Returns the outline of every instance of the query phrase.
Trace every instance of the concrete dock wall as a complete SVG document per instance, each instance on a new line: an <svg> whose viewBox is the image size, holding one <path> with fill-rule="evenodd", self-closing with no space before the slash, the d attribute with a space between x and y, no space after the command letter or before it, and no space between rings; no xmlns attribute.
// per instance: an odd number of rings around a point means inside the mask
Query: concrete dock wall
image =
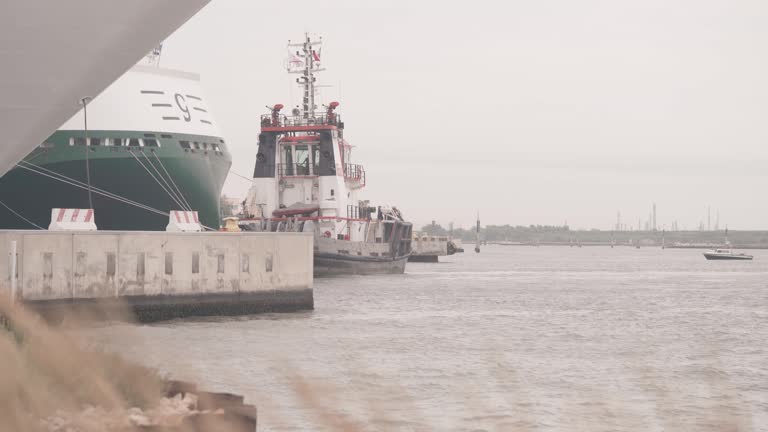
<svg viewBox="0 0 768 432"><path fill-rule="evenodd" d="M89 232L0 231L0 247L8 258L12 240L17 242L18 273L16 298L34 308L44 310L97 301L101 304L111 301L129 303L142 321L191 315L234 314L309 309L313 307L312 287L313 279L313 237L308 233L227 233L113 232L109 231ZM10 294L10 259L0 260L0 290Z"/></svg>

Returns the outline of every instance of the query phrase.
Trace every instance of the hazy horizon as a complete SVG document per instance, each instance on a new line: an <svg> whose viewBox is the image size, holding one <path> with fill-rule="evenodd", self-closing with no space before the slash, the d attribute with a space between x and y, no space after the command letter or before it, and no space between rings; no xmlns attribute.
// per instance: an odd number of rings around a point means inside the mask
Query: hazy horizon
<svg viewBox="0 0 768 432"><path fill-rule="evenodd" d="M339 99L348 139L357 146L352 158L366 167L368 182L363 198L396 206L418 226L435 220L443 225L472 226L478 210L483 224L562 225L566 220L571 227L613 229L619 210L625 223L636 228L639 219L646 220L656 202L658 226L697 229L700 222L707 223L707 206L712 207L712 226L719 210L721 229L767 229L768 204L756 200L753 192L768 187L763 171L768 159L763 149L768 133L762 123L768 114L768 62L760 55L768 43L768 3L753 1L610 2L606 1L477 2L461 3L395 1L373 5L350 1L261 3L242 0L214 0L165 42L161 65L200 73L209 103L233 154L233 172L248 176L252 173L258 133L258 117L271 104L295 105L299 92L284 68L287 40L301 38L305 30L324 37L323 63L327 70L319 76L322 103ZM250 184L231 174L224 193L243 197Z"/></svg>

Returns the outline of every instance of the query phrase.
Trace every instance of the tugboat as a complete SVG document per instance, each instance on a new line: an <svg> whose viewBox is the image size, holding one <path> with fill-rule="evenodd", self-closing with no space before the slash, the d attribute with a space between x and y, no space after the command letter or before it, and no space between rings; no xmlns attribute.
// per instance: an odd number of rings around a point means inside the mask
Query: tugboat
<svg viewBox="0 0 768 432"><path fill-rule="evenodd" d="M752 260L754 256L741 253L736 253L731 249L713 249L715 250L704 252L703 254L707 260Z"/></svg>
<svg viewBox="0 0 768 432"><path fill-rule="evenodd" d="M323 39L313 41L307 34L303 42L288 45L290 49L297 49L288 61L287 72L299 74L298 82L303 91L303 104L294 108L289 116L281 112L285 105L279 104L267 108L271 111L262 118L252 186L244 203L244 214L239 223L241 229L251 231L294 232L314 232L314 276L353 274L403 273L411 250L412 224L405 221L397 207L372 206L369 201L360 199L357 193L367 185L365 171L362 165L351 163L352 146L344 139L344 123L337 111L339 102L331 102L318 112L315 102L316 73L323 70L320 65L319 48Z"/></svg>
<svg viewBox="0 0 768 432"><path fill-rule="evenodd" d="M726 226L725 235L725 248L720 248L709 251L703 253L704 257L708 260L752 260L753 256L748 254L740 253L736 253L731 249L729 240L728 239L728 230Z"/></svg>

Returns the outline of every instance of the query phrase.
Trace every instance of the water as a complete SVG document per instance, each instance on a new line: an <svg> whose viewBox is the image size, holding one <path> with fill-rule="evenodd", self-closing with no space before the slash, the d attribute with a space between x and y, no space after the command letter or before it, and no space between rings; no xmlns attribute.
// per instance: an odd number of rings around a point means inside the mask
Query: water
<svg viewBox="0 0 768 432"><path fill-rule="evenodd" d="M590 248L485 246L480 254L469 252L446 258L440 264L408 264L407 275L324 279L315 280L315 312L225 319L183 320L143 326L113 325L86 331L87 337L180 378L191 379L210 389L240 393L260 407L260 431L341 430L508 431L768 430L768 251L755 251L755 262L706 262L699 251L594 247Z"/></svg>

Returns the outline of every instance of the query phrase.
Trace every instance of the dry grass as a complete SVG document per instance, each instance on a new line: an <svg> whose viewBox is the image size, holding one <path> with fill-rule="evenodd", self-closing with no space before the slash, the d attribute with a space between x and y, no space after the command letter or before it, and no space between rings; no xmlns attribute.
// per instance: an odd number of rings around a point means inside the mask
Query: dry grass
<svg viewBox="0 0 768 432"><path fill-rule="evenodd" d="M5 329L0 330L0 356L3 360L0 374L0 431L33 431L45 430L40 420L54 416L59 412L77 412L92 407L110 410L134 407L148 408L156 405L161 398L164 384L162 379L157 372L125 361L115 354L102 351L84 350L78 340L66 332L50 327L35 315L4 299L0 299L0 313L5 319Z"/></svg>

